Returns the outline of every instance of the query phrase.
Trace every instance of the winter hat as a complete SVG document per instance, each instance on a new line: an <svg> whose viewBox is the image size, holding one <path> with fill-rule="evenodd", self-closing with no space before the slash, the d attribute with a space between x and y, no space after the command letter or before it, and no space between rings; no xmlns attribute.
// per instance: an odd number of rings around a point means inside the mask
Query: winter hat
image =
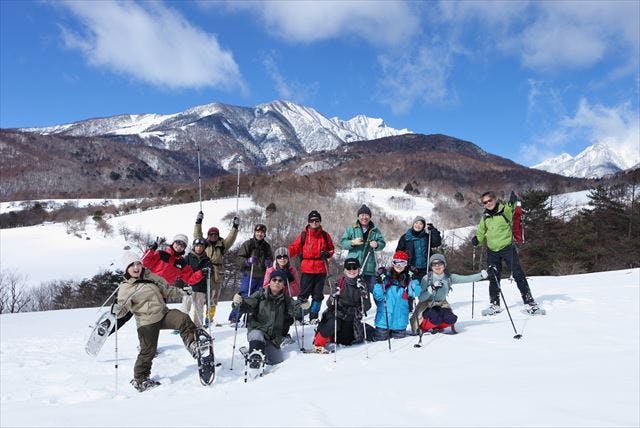
<svg viewBox="0 0 640 428"><path fill-rule="evenodd" d="M358 259L356 258L346 258L344 262L344 268L346 269L353 268L351 269L355 268L359 269L360 267L360 263Z"/></svg>
<svg viewBox="0 0 640 428"><path fill-rule="evenodd" d="M219 229L216 227L212 227L208 229L207 234L208 235L212 235L210 234L214 233L219 235Z"/></svg>
<svg viewBox="0 0 640 428"><path fill-rule="evenodd" d="M367 204L362 204L357 213L358 217L361 214L366 214L370 216L371 217L372 215L371 210L365 205Z"/></svg>
<svg viewBox="0 0 640 428"><path fill-rule="evenodd" d="M192 247L194 247L197 245L201 245L206 246L206 240L202 238L196 238L192 243Z"/></svg>
<svg viewBox="0 0 640 428"><path fill-rule="evenodd" d="M125 251L122 255L122 264L124 272L126 272L129 266L134 263L138 261L140 261L140 257L135 253L131 251Z"/></svg>
<svg viewBox="0 0 640 428"><path fill-rule="evenodd" d="M283 279L284 280L286 280L287 276L287 273L282 270L280 270L278 269L271 272L269 276L269 280L271 280L274 278L279 277Z"/></svg>
<svg viewBox="0 0 640 428"><path fill-rule="evenodd" d="M423 227L426 227L426 221L424 217L420 216L416 216L413 220L412 224L414 224L418 221L421 221L423 223Z"/></svg>
<svg viewBox="0 0 640 428"><path fill-rule="evenodd" d="M286 256L289 257L288 249L285 247L280 247L276 249L274 253L274 257L282 256Z"/></svg>
<svg viewBox="0 0 640 428"><path fill-rule="evenodd" d="M172 243L175 243L176 241L180 241L184 243L185 245L189 242L187 236L183 234L178 234L173 237Z"/></svg>
<svg viewBox="0 0 640 428"><path fill-rule="evenodd" d="M254 227L254 232L257 231L262 231L266 233L267 229L266 225L262 224L256 224L255 229Z"/></svg>
<svg viewBox="0 0 640 428"><path fill-rule="evenodd" d="M409 257L407 253L403 251L399 250L397 250L394 254L392 259L395 263L396 260L407 261L409 260Z"/></svg>
<svg viewBox="0 0 640 428"><path fill-rule="evenodd" d="M442 254L434 254L430 257L429 262L429 267L435 261L439 261L443 263L446 269L446 260L444 255Z"/></svg>
<svg viewBox="0 0 640 428"><path fill-rule="evenodd" d="M319 212L315 210L313 210L309 213L308 218L308 222L310 222L315 219L321 221L321 216Z"/></svg>

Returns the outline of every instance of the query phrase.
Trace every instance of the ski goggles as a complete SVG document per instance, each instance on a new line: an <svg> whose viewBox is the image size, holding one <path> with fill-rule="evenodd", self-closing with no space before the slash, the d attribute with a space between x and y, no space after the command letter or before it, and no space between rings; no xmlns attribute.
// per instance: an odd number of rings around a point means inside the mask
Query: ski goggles
<svg viewBox="0 0 640 428"><path fill-rule="evenodd" d="M400 259L396 259L398 260L394 260L391 262L395 265L405 267L403 266L407 266L408 262L406 260Z"/></svg>

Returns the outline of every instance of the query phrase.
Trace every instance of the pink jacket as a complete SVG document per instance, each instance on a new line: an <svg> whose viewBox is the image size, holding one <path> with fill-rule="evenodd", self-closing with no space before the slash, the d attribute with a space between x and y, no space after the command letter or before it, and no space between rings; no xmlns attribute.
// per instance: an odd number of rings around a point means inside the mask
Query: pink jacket
<svg viewBox="0 0 640 428"><path fill-rule="evenodd" d="M289 264L288 271L293 277L294 279L289 281L289 286L291 290L291 297L295 297L299 295L300 291L300 282L299 275L297 269ZM270 273L276 270L275 265L276 267L277 261L274 261L274 264L266 270L263 283L263 287L266 288L270 281L269 279ZM289 291L285 281L285 294L289 296Z"/></svg>

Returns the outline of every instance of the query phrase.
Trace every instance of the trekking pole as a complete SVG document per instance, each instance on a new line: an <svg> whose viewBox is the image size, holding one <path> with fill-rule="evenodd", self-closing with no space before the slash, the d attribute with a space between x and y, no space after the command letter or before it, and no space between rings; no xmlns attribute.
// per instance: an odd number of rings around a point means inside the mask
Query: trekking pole
<svg viewBox="0 0 640 428"><path fill-rule="evenodd" d="M368 351L369 345L367 342L367 336L366 325L364 315L365 312L364 307L364 298L361 291L360 299L361 298L362 321L363 330L364 334L365 347L366 353L366 358L369 359L369 353Z"/></svg>
<svg viewBox="0 0 640 428"><path fill-rule="evenodd" d="M202 211L202 193L201 178L200 149L198 144L196 144L197 150L198 171L198 176L199 196L199 203L200 211Z"/></svg>
<svg viewBox="0 0 640 428"><path fill-rule="evenodd" d="M112 297L116 294L119 289L119 284L115 289L104 302L97 310L96 312L100 311L100 309L102 309Z"/></svg>
<svg viewBox="0 0 640 428"><path fill-rule="evenodd" d="M338 305L339 295L335 295L337 296L334 296L334 340L335 344L334 355L334 363L337 363L337 350L338 346L337 329L337 311Z"/></svg>
<svg viewBox="0 0 640 428"><path fill-rule="evenodd" d="M516 333L513 338L516 339L521 339L523 334L519 334L517 331L512 318L510 312L509 308L500 285L500 281L498 280L496 275L495 272L495 267L491 266L490 265L489 269L493 274L495 280L498 286L499 291L503 301L507 310L508 315L515 333Z"/></svg>
<svg viewBox="0 0 640 428"><path fill-rule="evenodd" d="M474 317L474 306L475 286L475 282L476 281L472 282L472 320ZM477 247L473 246L472 265L472 271L475 271L475 264L476 252L476 248Z"/></svg>
<svg viewBox="0 0 640 428"><path fill-rule="evenodd" d="M207 270L207 310L206 314L207 320L210 315L211 301L211 268L206 268ZM214 320L210 319L209 320L208 327L208 331L210 336L212 335L211 330L211 326Z"/></svg>
<svg viewBox="0 0 640 428"><path fill-rule="evenodd" d="M117 396L118 392L118 361L119 363L118 354L118 327L117 316L116 314L115 331L115 393Z"/></svg>
<svg viewBox="0 0 640 428"><path fill-rule="evenodd" d="M237 310L235 326L234 337L232 353L231 365L230 370L233 370L234 359L236 346L238 327L240 316L240 306L238 306ZM253 269L253 263L251 266L249 282L249 291L251 288L251 284Z"/></svg>
<svg viewBox="0 0 640 428"><path fill-rule="evenodd" d="M236 202L236 217L238 216L239 206L240 183L240 166L241 162L239 158L237 161L237 183Z"/></svg>
<svg viewBox="0 0 640 428"><path fill-rule="evenodd" d="M385 311L385 315L387 327L387 336L389 351L391 351L391 342L389 320L388 316L387 303L386 294L387 290L384 289L384 283L383 285L383 298Z"/></svg>
<svg viewBox="0 0 640 428"><path fill-rule="evenodd" d="M294 325L296 336L297 343L300 350L303 351L303 346L301 346L300 342L300 338L298 334L298 331L295 318L294 316ZM289 295L293 300L293 297L291 292L290 283L288 277L287 276L286 281L287 287Z"/></svg>

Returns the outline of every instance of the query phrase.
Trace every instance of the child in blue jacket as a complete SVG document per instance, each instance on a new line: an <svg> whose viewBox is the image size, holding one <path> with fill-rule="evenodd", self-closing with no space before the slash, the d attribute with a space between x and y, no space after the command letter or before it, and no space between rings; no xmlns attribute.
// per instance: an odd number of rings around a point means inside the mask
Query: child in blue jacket
<svg viewBox="0 0 640 428"><path fill-rule="evenodd" d="M419 297L421 290L419 280L414 278L408 267L408 254L403 251L396 251L392 260L392 266L387 269L382 269L373 289L373 297L377 307L375 322L375 340L387 340L389 335L393 338L406 338L406 331L409 320L409 298Z"/></svg>

